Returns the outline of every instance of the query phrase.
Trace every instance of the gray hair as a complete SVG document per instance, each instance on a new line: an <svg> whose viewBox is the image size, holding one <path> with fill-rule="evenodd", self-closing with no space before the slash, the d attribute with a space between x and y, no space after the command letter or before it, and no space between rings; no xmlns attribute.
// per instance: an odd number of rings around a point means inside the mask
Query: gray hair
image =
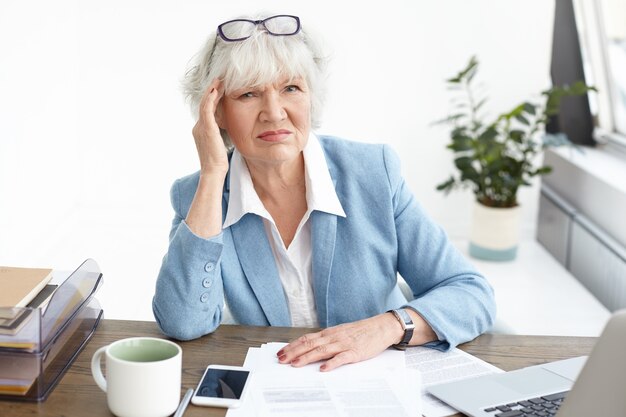
<svg viewBox="0 0 626 417"><path fill-rule="evenodd" d="M303 77L307 83L311 98L311 127L318 128L321 123L322 105L325 97L326 71L329 58L323 51L321 39L303 27L300 32L292 36L272 36L261 30L256 30L251 37L243 41L227 42L218 37L216 32L210 35L204 46L192 59L182 82L184 95L190 105L193 116L198 117L199 107L204 92L215 79L222 79L226 94L241 88L256 87L287 77L291 79ZM221 133L226 148L232 148L232 143L226 132L222 128ZM251 20L259 20L272 14L260 17L244 17Z"/></svg>

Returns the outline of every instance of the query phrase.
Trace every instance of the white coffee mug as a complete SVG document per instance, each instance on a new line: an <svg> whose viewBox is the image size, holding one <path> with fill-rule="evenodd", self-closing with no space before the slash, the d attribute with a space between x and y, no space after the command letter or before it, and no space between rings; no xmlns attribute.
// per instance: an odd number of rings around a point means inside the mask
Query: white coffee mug
<svg viewBox="0 0 626 417"><path fill-rule="evenodd" d="M92 358L91 369L95 381L100 388L107 393L107 403L111 412L119 417L163 417L171 415L176 410L180 397L181 382L182 350L178 345L167 340L147 337L136 337L120 340L98 349ZM106 361L106 380L102 373L101 366L101 359L104 354Z"/></svg>

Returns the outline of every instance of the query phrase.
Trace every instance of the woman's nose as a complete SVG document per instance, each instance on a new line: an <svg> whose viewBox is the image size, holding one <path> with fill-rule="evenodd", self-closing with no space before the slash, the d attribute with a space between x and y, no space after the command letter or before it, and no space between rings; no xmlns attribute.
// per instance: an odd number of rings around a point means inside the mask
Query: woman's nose
<svg viewBox="0 0 626 417"><path fill-rule="evenodd" d="M286 112L283 105L280 95L276 92L267 92L263 97L263 104L260 117L262 121L269 122L273 122L283 120L286 116Z"/></svg>

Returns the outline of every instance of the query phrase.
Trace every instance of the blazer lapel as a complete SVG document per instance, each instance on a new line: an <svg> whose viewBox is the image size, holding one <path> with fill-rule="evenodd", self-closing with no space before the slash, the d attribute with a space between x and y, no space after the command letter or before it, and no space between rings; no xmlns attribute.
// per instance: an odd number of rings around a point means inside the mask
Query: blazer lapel
<svg viewBox="0 0 626 417"><path fill-rule="evenodd" d="M337 223L337 217L336 215L318 211L311 212L312 224L312 241L313 253L312 268L316 306L318 315L318 320L321 327L328 327L328 293L329 281L335 247Z"/></svg>
<svg viewBox="0 0 626 417"><path fill-rule="evenodd" d="M231 230L236 251L239 255L239 260L250 285L271 326L290 326L291 322L287 304L282 286L275 263L273 254L266 235L262 219L254 214L246 214L236 223L231 226Z"/></svg>

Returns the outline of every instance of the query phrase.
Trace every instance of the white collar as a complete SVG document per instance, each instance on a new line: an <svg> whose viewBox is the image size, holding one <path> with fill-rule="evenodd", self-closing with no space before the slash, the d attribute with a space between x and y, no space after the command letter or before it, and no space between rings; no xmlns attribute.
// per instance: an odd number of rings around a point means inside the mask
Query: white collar
<svg viewBox="0 0 626 417"><path fill-rule="evenodd" d="M308 213L317 210L343 217L347 217L337 196L324 154L323 150L316 136L311 133L303 150L305 169L305 176L307 208ZM230 187L228 208L223 227L224 229L239 221L246 213L253 213L272 221L272 217L266 209L255 191L249 170L243 157L235 148L230 163Z"/></svg>

